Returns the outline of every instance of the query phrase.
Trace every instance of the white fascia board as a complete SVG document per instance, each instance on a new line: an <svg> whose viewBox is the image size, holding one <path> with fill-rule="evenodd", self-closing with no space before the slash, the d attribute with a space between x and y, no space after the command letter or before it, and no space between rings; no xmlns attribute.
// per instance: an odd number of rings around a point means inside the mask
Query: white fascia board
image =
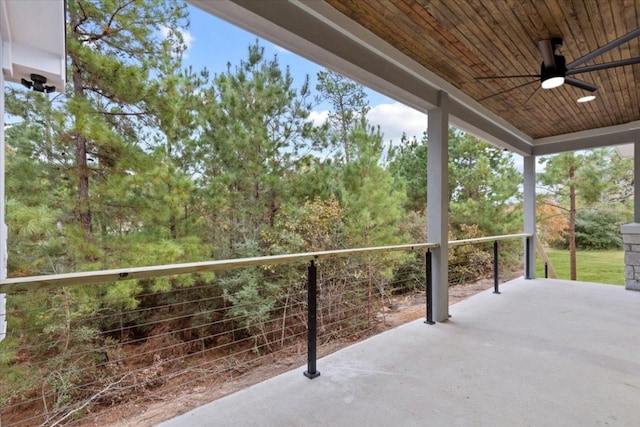
<svg viewBox="0 0 640 427"><path fill-rule="evenodd" d="M0 1L0 31L2 38L5 42L11 42L11 35L9 21L9 16L7 8L7 1Z"/></svg>
<svg viewBox="0 0 640 427"><path fill-rule="evenodd" d="M636 142L640 142L640 121L629 122L629 123L584 131L550 137L534 139L533 154L537 156L554 154L562 152L596 148L601 147L627 144Z"/></svg>
<svg viewBox="0 0 640 427"><path fill-rule="evenodd" d="M11 52L11 35L8 16L7 5L6 1L0 1L0 33L2 44L2 57L0 57L2 67L2 71L4 74L8 74L12 73Z"/></svg>
<svg viewBox="0 0 640 427"><path fill-rule="evenodd" d="M225 1L187 0L191 4L314 62L338 72L374 90L424 113L438 106L439 92L443 91L449 94L451 106L451 122L462 129L491 143L524 155L530 155L531 138L410 58L324 2L311 0L259 2L243 0Z"/></svg>
<svg viewBox="0 0 640 427"><path fill-rule="evenodd" d="M52 85L56 87L56 91L63 92L66 78L65 6L65 0L38 1L34 0L23 0L19 1L0 1L0 23L3 44L2 69L7 81L19 82L23 78L30 80L30 73L39 74L47 77L47 85Z"/></svg>
<svg viewBox="0 0 640 427"><path fill-rule="evenodd" d="M46 51L14 41L11 45L11 71L5 74L6 81L20 82L21 78L30 79L30 74L33 73L42 75L47 78L47 85L51 85L55 86L58 92L64 91L64 85L65 65L64 58L57 53Z"/></svg>
<svg viewBox="0 0 640 427"><path fill-rule="evenodd" d="M2 56L0 59L2 62L2 69L3 75L8 76L13 75L13 64L11 60L12 55L11 53L12 49L12 45L10 42L3 39L2 42Z"/></svg>

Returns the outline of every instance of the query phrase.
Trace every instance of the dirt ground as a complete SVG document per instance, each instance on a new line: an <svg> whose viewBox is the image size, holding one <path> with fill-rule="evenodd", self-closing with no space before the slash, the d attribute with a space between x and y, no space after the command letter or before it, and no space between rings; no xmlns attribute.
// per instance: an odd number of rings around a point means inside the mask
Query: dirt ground
<svg viewBox="0 0 640 427"><path fill-rule="evenodd" d="M242 372L235 378L228 378L209 384L198 383L190 387L179 387L163 392L161 388L157 393L144 400L121 404L111 409L104 410L97 414L87 416L78 424L84 427L109 425L115 427L149 427L219 398L255 384L302 365L306 362L306 356L303 350L297 354L285 355L265 359L261 366ZM419 292L391 298L377 317L380 331L386 330L417 319L425 317L425 307L424 292ZM449 287L449 303L453 304L480 292L493 287L493 278L488 278L469 284ZM318 353L319 358L352 343L344 341L336 341L331 344L320 347ZM514 272L507 280L519 276L522 272Z"/></svg>

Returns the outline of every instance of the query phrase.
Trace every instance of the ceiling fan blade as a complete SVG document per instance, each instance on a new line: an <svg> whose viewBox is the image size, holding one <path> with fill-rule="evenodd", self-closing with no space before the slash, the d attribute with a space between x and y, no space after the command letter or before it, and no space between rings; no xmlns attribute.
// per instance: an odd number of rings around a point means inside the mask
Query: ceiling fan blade
<svg viewBox="0 0 640 427"><path fill-rule="evenodd" d="M529 85L533 83L538 83L539 81L540 80L535 80L516 86L515 86L493 94L483 98L479 99L478 102L482 102L483 101L491 98L522 87Z"/></svg>
<svg viewBox="0 0 640 427"><path fill-rule="evenodd" d="M596 57L605 53L614 48L636 37L640 36L640 28L638 28L619 38L614 40L599 48L577 59L570 63L566 65L567 70L571 70L577 66L582 64Z"/></svg>
<svg viewBox="0 0 640 427"><path fill-rule="evenodd" d="M538 74L536 75L532 74L527 74L529 75L516 75L498 76L480 77L476 77L473 79L478 80L501 79L516 78L538 78L542 77Z"/></svg>
<svg viewBox="0 0 640 427"><path fill-rule="evenodd" d="M631 65L640 63L640 57L636 58L632 58L618 61L616 61L577 68L567 71L566 75L570 75L588 72L605 69L623 66L627 65Z"/></svg>
<svg viewBox="0 0 640 427"><path fill-rule="evenodd" d="M572 86L592 92L596 91L598 89L597 86L591 84L583 81L568 77L565 78L565 83Z"/></svg>
<svg viewBox="0 0 640 427"><path fill-rule="evenodd" d="M526 100L523 105L524 105L528 104L531 99L537 94L539 93L539 91L543 88L540 86L538 86L534 91Z"/></svg>

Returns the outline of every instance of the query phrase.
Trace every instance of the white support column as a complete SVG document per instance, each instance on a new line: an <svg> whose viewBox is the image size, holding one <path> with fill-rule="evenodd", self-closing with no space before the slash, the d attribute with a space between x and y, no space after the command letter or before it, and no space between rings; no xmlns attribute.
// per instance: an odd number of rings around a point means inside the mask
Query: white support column
<svg viewBox="0 0 640 427"><path fill-rule="evenodd" d="M5 152L4 129L4 74L2 70L4 68L1 63L3 60L3 41L1 33L0 36L0 279L5 279L7 276L6 264L7 266L7 228L5 222ZM6 337L6 299L4 294L0 294L0 342Z"/></svg>
<svg viewBox="0 0 640 427"><path fill-rule="evenodd" d="M525 241L525 254L528 254L529 259L525 259L525 268L528 264L528 271L525 269L525 279L535 279L535 261L536 257L535 248L536 220L536 194L535 190L536 182L536 173L535 168L536 156L525 156L523 159L523 199L524 221L524 232L532 234L534 237ZM528 247L526 246L528 241L529 243Z"/></svg>
<svg viewBox="0 0 640 427"><path fill-rule="evenodd" d="M638 142L634 142L634 223L640 223L640 185L636 185L640 182L640 141L636 141Z"/></svg>
<svg viewBox="0 0 640 427"><path fill-rule="evenodd" d="M440 91L439 96L439 107L428 112L428 162L427 166L428 182L427 188L428 236L428 242L437 243L441 246L433 250L432 266L433 272L433 315L435 321L442 322L448 320L448 219L449 201L448 168L448 93Z"/></svg>

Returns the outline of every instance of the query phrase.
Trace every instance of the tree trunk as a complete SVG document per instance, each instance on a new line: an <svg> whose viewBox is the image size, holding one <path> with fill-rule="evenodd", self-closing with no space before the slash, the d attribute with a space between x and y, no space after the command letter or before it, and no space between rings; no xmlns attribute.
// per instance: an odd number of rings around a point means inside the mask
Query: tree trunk
<svg viewBox="0 0 640 427"><path fill-rule="evenodd" d="M77 195L75 209L75 216L87 236L92 234L92 218L89 199L89 171L87 159L87 140L78 130L74 132L75 146L75 156L77 180ZM84 97L84 88L81 71L78 66L72 66L73 73L72 76L74 95ZM70 28L77 28L78 24L78 16L70 16ZM79 64L80 60L72 55L72 64ZM76 123L79 121L76 116Z"/></svg>
<svg viewBox="0 0 640 427"><path fill-rule="evenodd" d="M79 131L75 131L75 156L77 180L77 195L75 211L75 215L80 224L87 235L92 234L92 218L89 199L89 171L87 159L87 140ZM83 89L82 77L78 69L74 69L73 76L73 87L76 95L84 95Z"/></svg>
<svg viewBox="0 0 640 427"><path fill-rule="evenodd" d="M576 211L576 190L575 185L571 183L570 188L570 199L569 222L569 240L570 262L570 280L577 280L576 246L575 235ZM570 171L570 177L572 183L574 177L573 167Z"/></svg>
<svg viewBox="0 0 640 427"><path fill-rule="evenodd" d="M173 207L170 202L168 206L170 210L168 229L169 228L171 239L175 240L178 238L177 223L177 219L174 213ZM174 191L173 188L174 188L170 181L167 185L167 193L170 197ZM168 149L169 156L170 156L171 150L170 145Z"/></svg>
<svg viewBox="0 0 640 427"><path fill-rule="evenodd" d="M88 235L92 233L92 220L89 199L89 178L86 154L86 142L85 138L78 134L76 134L76 153L75 157L77 169L77 186L76 213L76 217L86 234Z"/></svg>
<svg viewBox="0 0 640 427"><path fill-rule="evenodd" d="M177 225L177 221L176 217L173 213L170 215L169 222L169 227L171 239L175 240L178 238Z"/></svg>

